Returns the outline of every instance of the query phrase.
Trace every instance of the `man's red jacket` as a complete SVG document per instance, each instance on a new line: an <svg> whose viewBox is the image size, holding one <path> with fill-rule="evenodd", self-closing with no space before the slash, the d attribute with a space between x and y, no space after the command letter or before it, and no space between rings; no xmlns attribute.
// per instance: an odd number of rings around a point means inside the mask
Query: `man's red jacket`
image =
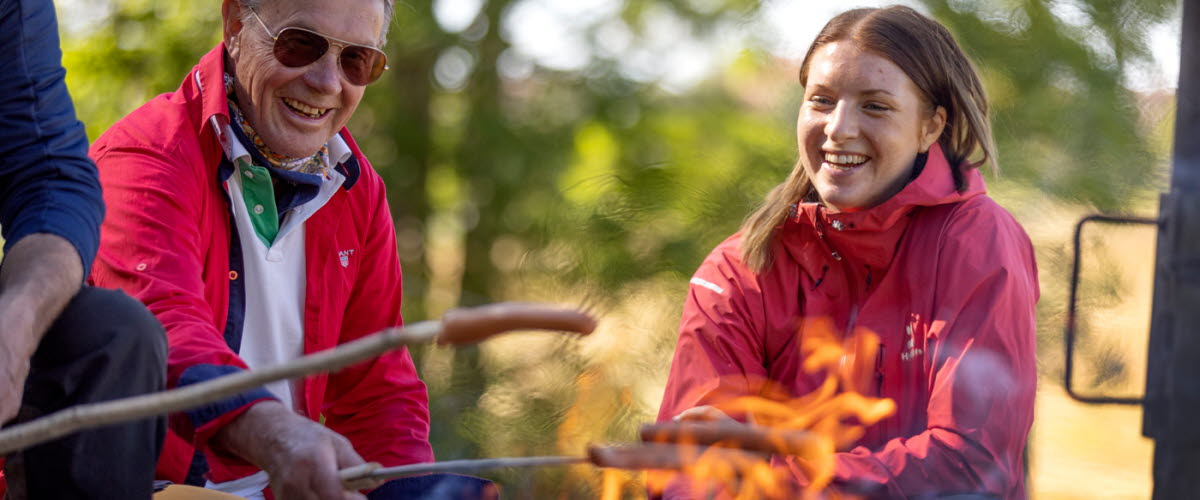
<svg viewBox="0 0 1200 500"><path fill-rule="evenodd" d="M966 192L956 191L950 168L939 147L934 146L920 175L890 200L872 209L854 213L830 213L817 203L802 203L779 230L771 251L775 263L756 275L740 262L740 234L727 239L707 257L692 280L659 420L667 420L690 407L718 404L730 395L756 393L764 379L775 382L796 397L811 392L825 378L804 373L798 343L818 317L831 320L838 332L866 329L880 335L881 347L867 395L891 398L897 403L897 414L871 427L855 448L836 455L836 485L866 487L883 498L906 498L928 493L987 492L1009 500L1025 498L1022 454L1032 421L1036 381L1035 346L1035 304L1039 294L1033 248L1026 234L1011 216L986 195L982 177L974 169L966 174ZM800 476L796 463L786 463Z"/></svg>
<svg viewBox="0 0 1200 500"><path fill-rule="evenodd" d="M229 319L231 282L240 278L230 264L230 211L228 197L217 171L223 155L212 117L229 118L224 83L223 46L218 46L202 58L177 91L159 96L115 124L93 144L90 154L97 163L109 213L102 226L101 245L90 280L97 286L122 289L145 303L166 328L169 342L168 386L197 382L247 367L222 337ZM345 129L340 134L353 151L358 173L356 182L352 164L348 183L305 223L306 276L304 320L304 354L320 351L401 323L401 275L394 229L382 182ZM427 393L406 350L398 350L332 374L304 378L297 402L304 414L348 438L363 458L390 466L431 460ZM259 391L170 418L172 432L159 466L160 475L179 482L191 461L191 445L204 449L211 435L264 396ZM257 469L233 457L209 453L210 479L217 483L245 476Z"/></svg>

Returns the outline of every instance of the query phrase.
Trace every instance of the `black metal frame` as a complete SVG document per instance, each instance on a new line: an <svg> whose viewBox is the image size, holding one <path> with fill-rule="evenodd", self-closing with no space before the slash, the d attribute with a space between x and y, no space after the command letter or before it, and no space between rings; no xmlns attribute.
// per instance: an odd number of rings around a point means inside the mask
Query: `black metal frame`
<svg viewBox="0 0 1200 500"><path fill-rule="evenodd" d="M1182 19L1179 81L1176 93L1177 102L1170 191L1161 197L1154 294L1142 433L1155 441L1153 500L1195 499L1200 488L1200 427L1195 424L1200 411L1200 0L1182 0Z"/></svg>
<svg viewBox="0 0 1200 500"><path fill-rule="evenodd" d="M1139 406L1143 404L1143 398L1114 397L1108 396L1091 396L1078 393L1073 386L1074 360L1074 348L1076 341L1076 315L1082 251L1082 234L1084 226L1090 222L1100 222L1125 225L1151 225L1158 226L1159 221L1155 219L1096 214L1085 217L1078 222L1074 234L1074 259L1072 269L1066 324L1064 334L1065 356L1064 386L1068 395L1073 399L1081 402L1093 404L1110 404L1133 405Z"/></svg>

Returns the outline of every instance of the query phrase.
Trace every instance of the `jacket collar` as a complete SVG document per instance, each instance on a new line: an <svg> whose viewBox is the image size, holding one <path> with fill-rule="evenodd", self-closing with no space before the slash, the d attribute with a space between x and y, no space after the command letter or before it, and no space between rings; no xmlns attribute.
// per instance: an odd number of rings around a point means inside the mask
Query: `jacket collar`
<svg viewBox="0 0 1200 500"><path fill-rule="evenodd" d="M201 58L183 86L187 97L200 105L200 120L197 120L197 135L203 139L207 136L216 142L216 151L223 151L220 145L226 126L230 121L229 110L224 81L225 67L225 47L223 41ZM343 189L350 190L359 178L362 153L344 126L339 133L351 153L348 157L343 154L331 155L331 160L338 162L335 167L346 178L343 184Z"/></svg>
<svg viewBox="0 0 1200 500"><path fill-rule="evenodd" d="M894 225L917 207L926 207L958 202L986 193L986 189L982 176L975 168L965 173L966 189L963 193L956 190L951 168L940 146L936 144L930 148L926 165L917 178L910 182L898 193L880 205L864 211L854 212L830 213L822 204L814 202L800 203L797 212L797 221L805 219L813 223L819 222L829 225L836 221L846 230L871 231L884 230Z"/></svg>
<svg viewBox="0 0 1200 500"><path fill-rule="evenodd" d="M818 237L826 240L831 248L845 258L851 258L874 269L886 269L892 260L897 244L914 212L922 208L959 202L985 193L986 189L982 175L975 168L964 173L966 188L962 193L956 190L951 168L940 146L936 144L930 148L925 167L918 176L893 197L873 208L857 212L831 213L818 202L803 202L798 204L794 217L790 217L782 231L782 238L788 250L802 261L810 261L812 256L802 257L812 251L814 242L802 235L806 229L815 231Z"/></svg>

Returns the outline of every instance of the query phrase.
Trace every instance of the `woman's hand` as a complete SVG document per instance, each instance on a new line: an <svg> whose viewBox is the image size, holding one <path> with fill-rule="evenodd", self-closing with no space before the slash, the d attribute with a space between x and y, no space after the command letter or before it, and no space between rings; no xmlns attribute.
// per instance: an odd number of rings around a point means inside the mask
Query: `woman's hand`
<svg viewBox="0 0 1200 500"><path fill-rule="evenodd" d="M673 422L724 422L726 421L736 423L734 419L727 414L713 406L707 405L687 409L672 418Z"/></svg>

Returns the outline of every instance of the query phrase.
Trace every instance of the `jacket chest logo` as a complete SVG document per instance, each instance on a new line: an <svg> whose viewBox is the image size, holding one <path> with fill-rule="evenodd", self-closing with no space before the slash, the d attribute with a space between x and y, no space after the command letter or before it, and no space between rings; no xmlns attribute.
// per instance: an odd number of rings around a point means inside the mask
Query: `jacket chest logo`
<svg viewBox="0 0 1200 500"><path fill-rule="evenodd" d="M905 339L904 348L901 354L902 361L910 361L922 355L924 352L922 348L916 346L915 341L912 324L910 323L905 326Z"/></svg>
<svg viewBox="0 0 1200 500"><path fill-rule="evenodd" d="M354 254L355 250L351 249L349 250L343 250L338 252L339 260L342 267L348 267L350 259L350 257Z"/></svg>

